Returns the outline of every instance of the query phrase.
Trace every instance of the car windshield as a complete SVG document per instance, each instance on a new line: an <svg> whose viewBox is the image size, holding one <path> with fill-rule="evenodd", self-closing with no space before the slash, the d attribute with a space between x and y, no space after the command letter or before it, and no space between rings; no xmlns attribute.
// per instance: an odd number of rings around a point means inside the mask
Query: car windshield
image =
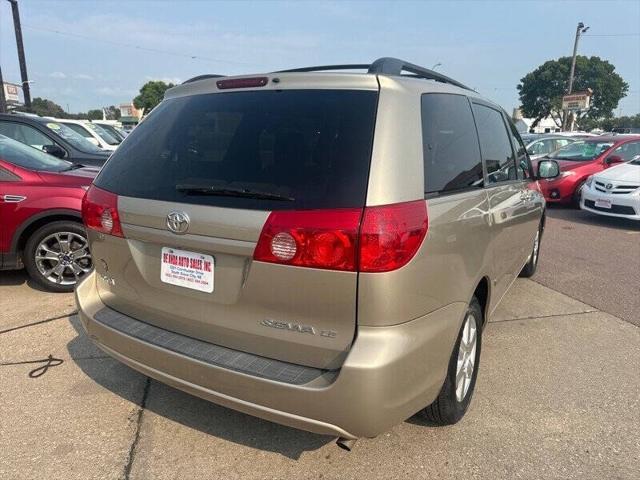
<svg viewBox="0 0 640 480"><path fill-rule="evenodd" d="M549 157L558 160L583 161L588 161L592 160L610 148L614 143L610 141L577 141L562 148L550 154Z"/></svg>
<svg viewBox="0 0 640 480"><path fill-rule="evenodd" d="M113 137L118 139L118 145L124 138L124 134L115 127L111 125L107 124L101 124L103 123L99 124L94 124L101 128L109 133Z"/></svg>
<svg viewBox="0 0 640 480"><path fill-rule="evenodd" d="M634 165L639 165L640 167L640 155L636 155L630 162L627 163Z"/></svg>
<svg viewBox="0 0 640 480"><path fill-rule="evenodd" d="M74 147L84 153L103 153L104 151L70 128L58 122L51 121L44 124L46 127L68 142Z"/></svg>
<svg viewBox="0 0 640 480"><path fill-rule="evenodd" d="M86 127L92 130L104 140L107 144L115 146L118 145L122 142L101 126L96 124L90 123L86 123Z"/></svg>
<svg viewBox="0 0 640 480"><path fill-rule="evenodd" d="M10 163L20 167L32 170L39 171L58 172L70 169L74 163L59 159L51 155L45 153L35 148L14 140L0 134L0 158Z"/></svg>

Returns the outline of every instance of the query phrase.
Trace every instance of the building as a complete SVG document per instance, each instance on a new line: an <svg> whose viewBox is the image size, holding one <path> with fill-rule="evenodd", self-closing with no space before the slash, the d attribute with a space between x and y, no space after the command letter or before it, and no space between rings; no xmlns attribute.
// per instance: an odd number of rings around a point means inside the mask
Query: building
<svg viewBox="0 0 640 480"><path fill-rule="evenodd" d="M128 103L119 105L120 113L120 117L119 121L121 122L124 129L129 130L133 129L140 121L144 113L143 109L139 110L133 105L133 102Z"/></svg>
<svg viewBox="0 0 640 480"><path fill-rule="evenodd" d="M532 127L535 119L529 118L524 118L519 108L514 108L512 117L517 129L521 133L553 133L562 131L562 130L551 117L547 117L540 120L536 126Z"/></svg>

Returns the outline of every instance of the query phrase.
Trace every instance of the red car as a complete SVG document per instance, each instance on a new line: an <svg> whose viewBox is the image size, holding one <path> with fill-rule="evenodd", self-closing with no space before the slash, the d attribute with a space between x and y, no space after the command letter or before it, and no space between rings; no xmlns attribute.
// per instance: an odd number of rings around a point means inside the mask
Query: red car
<svg viewBox="0 0 640 480"><path fill-rule="evenodd" d="M539 181L540 188L547 202L579 205L580 199L580 191L589 176L597 173L615 164L629 161L640 154L640 136L634 135L620 135L618 136L605 136L591 137L570 144L550 154L546 157L557 161L560 165L561 174L557 178Z"/></svg>
<svg viewBox="0 0 640 480"><path fill-rule="evenodd" d="M100 169L93 167L86 167L53 157L34 148L0 135L0 270L19 269L25 267L33 281L50 291L72 291L77 281L92 269L92 261L81 217L81 202L86 190Z"/></svg>

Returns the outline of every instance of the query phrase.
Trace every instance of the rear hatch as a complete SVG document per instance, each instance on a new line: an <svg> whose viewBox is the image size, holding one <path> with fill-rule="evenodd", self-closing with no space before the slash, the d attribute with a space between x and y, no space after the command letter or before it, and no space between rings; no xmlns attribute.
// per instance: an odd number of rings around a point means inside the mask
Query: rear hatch
<svg viewBox="0 0 640 480"><path fill-rule="evenodd" d="M166 99L137 127L112 156L95 181L97 188L118 195L117 208L125 238L103 237L94 238L94 256L104 259L113 283L101 283L100 294L105 304L120 312L165 329L238 350L317 368L339 368L353 340L356 322L357 272L293 266L252 260L262 230L271 212L292 211L362 209L365 202L378 94L376 89L278 89L217 91Z"/></svg>

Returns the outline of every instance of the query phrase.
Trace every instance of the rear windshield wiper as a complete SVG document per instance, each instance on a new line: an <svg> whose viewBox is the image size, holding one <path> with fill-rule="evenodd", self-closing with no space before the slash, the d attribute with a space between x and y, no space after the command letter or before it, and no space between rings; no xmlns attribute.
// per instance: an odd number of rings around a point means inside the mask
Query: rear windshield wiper
<svg viewBox="0 0 640 480"><path fill-rule="evenodd" d="M243 188L233 188L225 187L205 186L193 184L177 184L175 189L188 195L203 195L222 196L239 197L285 201L294 201L295 198L275 193L259 191Z"/></svg>

